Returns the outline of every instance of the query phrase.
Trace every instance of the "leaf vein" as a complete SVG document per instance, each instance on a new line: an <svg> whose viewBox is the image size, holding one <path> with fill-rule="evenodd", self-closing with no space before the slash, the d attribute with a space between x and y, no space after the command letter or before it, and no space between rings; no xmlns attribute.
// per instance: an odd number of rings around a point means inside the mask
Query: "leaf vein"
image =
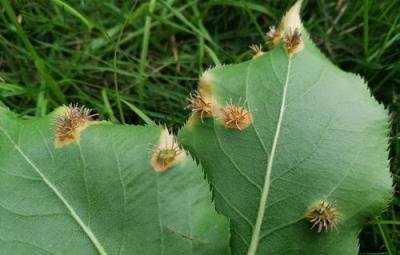
<svg viewBox="0 0 400 255"><path fill-rule="evenodd" d="M254 227L253 223L243 214L240 211L237 207L230 202L216 186L217 185L213 185L214 188L220 196L226 203L229 207L233 209L244 221L250 225L250 227Z"/></svg>
<svg viewBox="0 0 400 255"><path fill-rule="evenodd" d="M213 128L219 147L227 159L229 159L229 160L240 175L244 178L251 184L255 187L261 192L262 189L261 189L260 185L259 185L246 174L243 172L233 159L224 149L216 131L215 128Z"/></svg>
<svg viewBox="0 0 400 255"><path fill-rule="evenodd" d="M112 148L117 165L118 172L119 178L121 185L123 196L123 211L122 230L122 237L120 249L118 254L122 254L121 253L124 247L126 238L126 230L125 226L126 216L126 200L127 202L126 195L126 187L122 177L122 171L119 157L115 150L114 145L114 143L112 147Z"/></svg>
<svg viewBox="0 0 400 255"><path fill-rule="evenodd" d="M251 240L247 255L252 255L256 254L260 236L261 228L265 214L268 195L269 194L271 173L272 173L273 162L278 142L286 106L287 93L288 89L290 72L291 66L291 61L289 58L287 69L286 79L285 83L283 87L282 100L280 109L279 114L279 118L276 127L276 129L270 153L268 157L268 162L265 176L264 183L259 205L256 221Z"/></svg>
<svg viewBox="0 0 400 255"><path fill-rule="evenodd" d="M59 190L50 181L42 172L29 158L15 142L10 136L8 132L4 128L0 126L0 130L5 136L22 157L32 168L41 178L44 182L54 193L69 211L72 217L78 224L92 242L95 247L100 255L107 255L107 253L97 238L89 227L84 224L84 223L77 213L71 205L65 198Z"/></svg>

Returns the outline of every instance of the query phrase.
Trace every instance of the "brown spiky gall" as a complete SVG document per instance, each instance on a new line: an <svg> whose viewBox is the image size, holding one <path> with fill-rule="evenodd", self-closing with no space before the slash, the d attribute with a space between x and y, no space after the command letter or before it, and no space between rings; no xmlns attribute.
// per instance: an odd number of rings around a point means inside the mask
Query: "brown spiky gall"
<svg viewBox="0 0 400 255"><path fill-rule="evenodd" d="M54 118L54 122L56 126L56 136L55 143L56 147L61 147L69 143L78 143L79 141L80 132L88 126L94 119L97 114L91 114L92 110L84 106L80 106L77 104L71 104L68 106L63 106L60 113Z"/></svg>
<svg viewBox="0 0 400 255"><path fill-rule="evenodd" d="M313 204L307 211L305 215L305 219L306 219L312 224L311 229L316 228L318 232L321 232L324 228L325 232L336 229L337 224L340 217L340 215L335 205L325 200L320 200Z"/></svg>
<svg viewBox="0 0 400 255"><path fill-rule="evenodd" d="M227 128L230 128L242 130L249 126L252 123L253 119L251 112L246 109L242 106L233 105L231 101L227 106L221 109L221 113L220 120L223 125Z"/></svg>
<svg viewBox="0 0 400 255"><path fill-rule="evenodd" d="M275 47L280 41L282 36L281 32L278 30L277 30L275 26L271 26L270 25L269 30L266 34L266 39L267 43L271 49L272 48Z"/></svg>
<svg viewBox="0 0 400 255"><path fill-rule="evenodd" d="M304 46L303 40L302 39L302 35L299 29L298 28L294 29L295 30L290 29L286 31L283 37L283 41L288 52L289 57L293 56L293 54L298 52L302 50Z"/></svg>
<svg viewBox="0 0 400 255"><path fill-rule="evenodd" d="M185 156L185 152L181 149L179 147L174 136L166 129L162 133L160 139L160 143L154 151L153 155L150 161L150 163L153 167L156 172L164 172L178 162L182 160Z"/></svg>
<svg viewBox="0 0 400 255"><path fill-rule="evenodd" d="M263 49L262 51L262 46L260 45L251 45L248 47L252 50L253 56L252 58L254 59L255 58L263 55L264 53Z"/></svg>
<svg viewBox="0 0 400 255"><path fill-rule="evenodd" d="M202 94L198 91L189 96L188 100L189 104L186 108L190 108L192 112L193 115L197 115L200 116L201 121L203 122L203 118L212 116L212 103L207 101L207 99L201 95Z"/></svg>

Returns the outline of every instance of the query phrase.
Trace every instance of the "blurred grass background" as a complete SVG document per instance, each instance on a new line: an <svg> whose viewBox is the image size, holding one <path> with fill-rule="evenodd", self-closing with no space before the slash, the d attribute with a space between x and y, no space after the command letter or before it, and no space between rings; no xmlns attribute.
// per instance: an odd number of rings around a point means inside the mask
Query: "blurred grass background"
<svg viewBox="0 0 400 255"><path fill-rule="evenodd" d="M270 25L276 25L286 10L293 4L293 0L212 0L208 1L192 0L151 0L145 1L97 0L0 0L0 105L6 106L24 116L41 116L63 103L78 102L93 108L100 114L101 118L124 123L143 123L143 113L155 121L177 128L184 123L189 113L184 109L187 95L196 88L198 75L209 66L224 63L236 63L249 59L252 51L247 47L252 44L264 44L265 33ZM320 48L335 64L345 70L361 74L368 81L372 94L390 110L392 117L392 125L390 155L396 194L390 207L381 217L371 221L360 235L361 254L400 254L400 203L398 186L400 166L400 99L400 0L306 0L303 15L305 25Z"/></svg>

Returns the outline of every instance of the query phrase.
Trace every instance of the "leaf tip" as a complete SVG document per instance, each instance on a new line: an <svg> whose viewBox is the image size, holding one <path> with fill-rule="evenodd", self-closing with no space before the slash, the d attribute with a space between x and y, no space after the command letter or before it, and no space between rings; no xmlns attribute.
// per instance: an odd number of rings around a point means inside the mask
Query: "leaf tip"
<svg viewBox="0 0 400 255"><path fill-rule="evenodd" d="M298 0L289 10L282 19L281 21L281 25L286 32L287 29L291 30L300 29L302 28L302 24L300 16L300 12L303 0Z"/></svg>
<svg viewBox="0 0 400 255"><path fill-rule="evenodd" d="M300 12L303 0L298 0L286 13L281 20L280 26L276 30L275 26L271 26L266 34L267 42L270 48L272 48L279 44L282 40L288 53L288 57L290 58L296 53L300 52L304 48L304 44L301 31L303 27L300 16Z"/></svg>
<svg viewBox="0 0 400 255"><path fill-rule="evenodd" d="M185 159L187 154L183 151L185 150L180 149L178 144L173 134L172 135L166 127L161 133L159 145L157 146L151 159L150 158L150 163L156 172L164 172L177 163Z"/></svg>

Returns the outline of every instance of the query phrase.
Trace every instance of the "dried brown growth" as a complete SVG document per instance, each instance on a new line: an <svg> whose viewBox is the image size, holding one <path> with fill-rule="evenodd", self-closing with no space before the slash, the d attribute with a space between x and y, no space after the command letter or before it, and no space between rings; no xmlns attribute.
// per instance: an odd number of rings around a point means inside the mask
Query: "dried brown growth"
<svg viewBox="0 0 400 255"><path fill-rule="evenodd" d="M284 40L285 45L288 50L293 50L299 46L302 42L301 34L299 30L297 29L293 30L289 30L286 32L285 32L283 40Z"/></svg>
<svg viewBox="0 0 400 255"><path fill-rule="evenodd" d="M267 42L270 48L272 48L276 46L281 40L282 35L280 31L275 28L277 27L273 26L271 26L270 25L269 30L266 34Z"/></svg>
<svg viewBox="0 0 400 255"><path fill-rule="evenodd" d="M165 171L178 162L184 159L186 155L184 151L180 149L173 135L169 133L169 132L166 128L162 133L160 139L160 143L154 151L154 153L150 161L150 163L157 172L163 172Z"/></svg>
<svg viewBox="0 0 400 255"><path fill-rule="evenodd" d="M192 110L192 114L190 118L187 123L188 126L191 126L199 121L200 118L203 122L203 117L208 117L217 116L219 113L219 108L218 103L214 94L213 87L213 80L214 78L212 74L212 70L208 69L200 76L199 81L199 91L193 95L189 99L189 106Z"/></svg>
<svg viewBox="0 0 400 255"><path fill-rule="evenodd" d="M192 112L193 115L199 115L201 120L202 121L203 121L203 117L208 117L212 116L212 103L208 101L207 100L199 91L198 91L193 94L190 95L188 99L189 103L189 105L185 108L190 108Z"/></svg>
<svg viewBox="0 0 400 255"><path fill-rule="evenodd" d="M264 54L263 49L262 51L262 46L260 45L250 45L249 47L253 52L253 57L252 57L253 59L260 56Z"/></svg>
<svg viewBox="0 0 400 255"><path fill-rule="evenodd" d="M312 222L312 227L310 228L313 228L317 226L317 232L321 232L323 228L326 231L336 229L337 223L339 219L340 215L338 211L337 210L335 205L324 200L319 200L321 201L318 201L306 212L305 217L311 224Z"/></svg>
<svg viewBox="0 0 400 255"><path fill-rule="evenodd" d="M244 108L245 107L233 105L231 101L225 108L221 109L221 113L220 120L223 125L227 128L232 128L242 130L247 127L252 123L253 119L251 112Z"/></svg>
<svg viewBox="0 0 400 255"><path fill-rule="evenodd" d="M80 106L77 104L70 104L69 106L65 106L62 108L62 112L55 117L54 122L57 127L56 132L55 147L61 147L70 143L79 143L80 132L88 126L93 119L96 114L91 114L92 110L84 106Z"/></svg>
<svg viewBox="0 0 400 255"><path fill-rule="evenodd" d="M302 50L304 46L303 40L302 39L302 35L299 29L297 28L293 30L290 29L286 31L283 37L283 41L288 52L289 57L292 57L294 53L296 53Z"/></svg>

